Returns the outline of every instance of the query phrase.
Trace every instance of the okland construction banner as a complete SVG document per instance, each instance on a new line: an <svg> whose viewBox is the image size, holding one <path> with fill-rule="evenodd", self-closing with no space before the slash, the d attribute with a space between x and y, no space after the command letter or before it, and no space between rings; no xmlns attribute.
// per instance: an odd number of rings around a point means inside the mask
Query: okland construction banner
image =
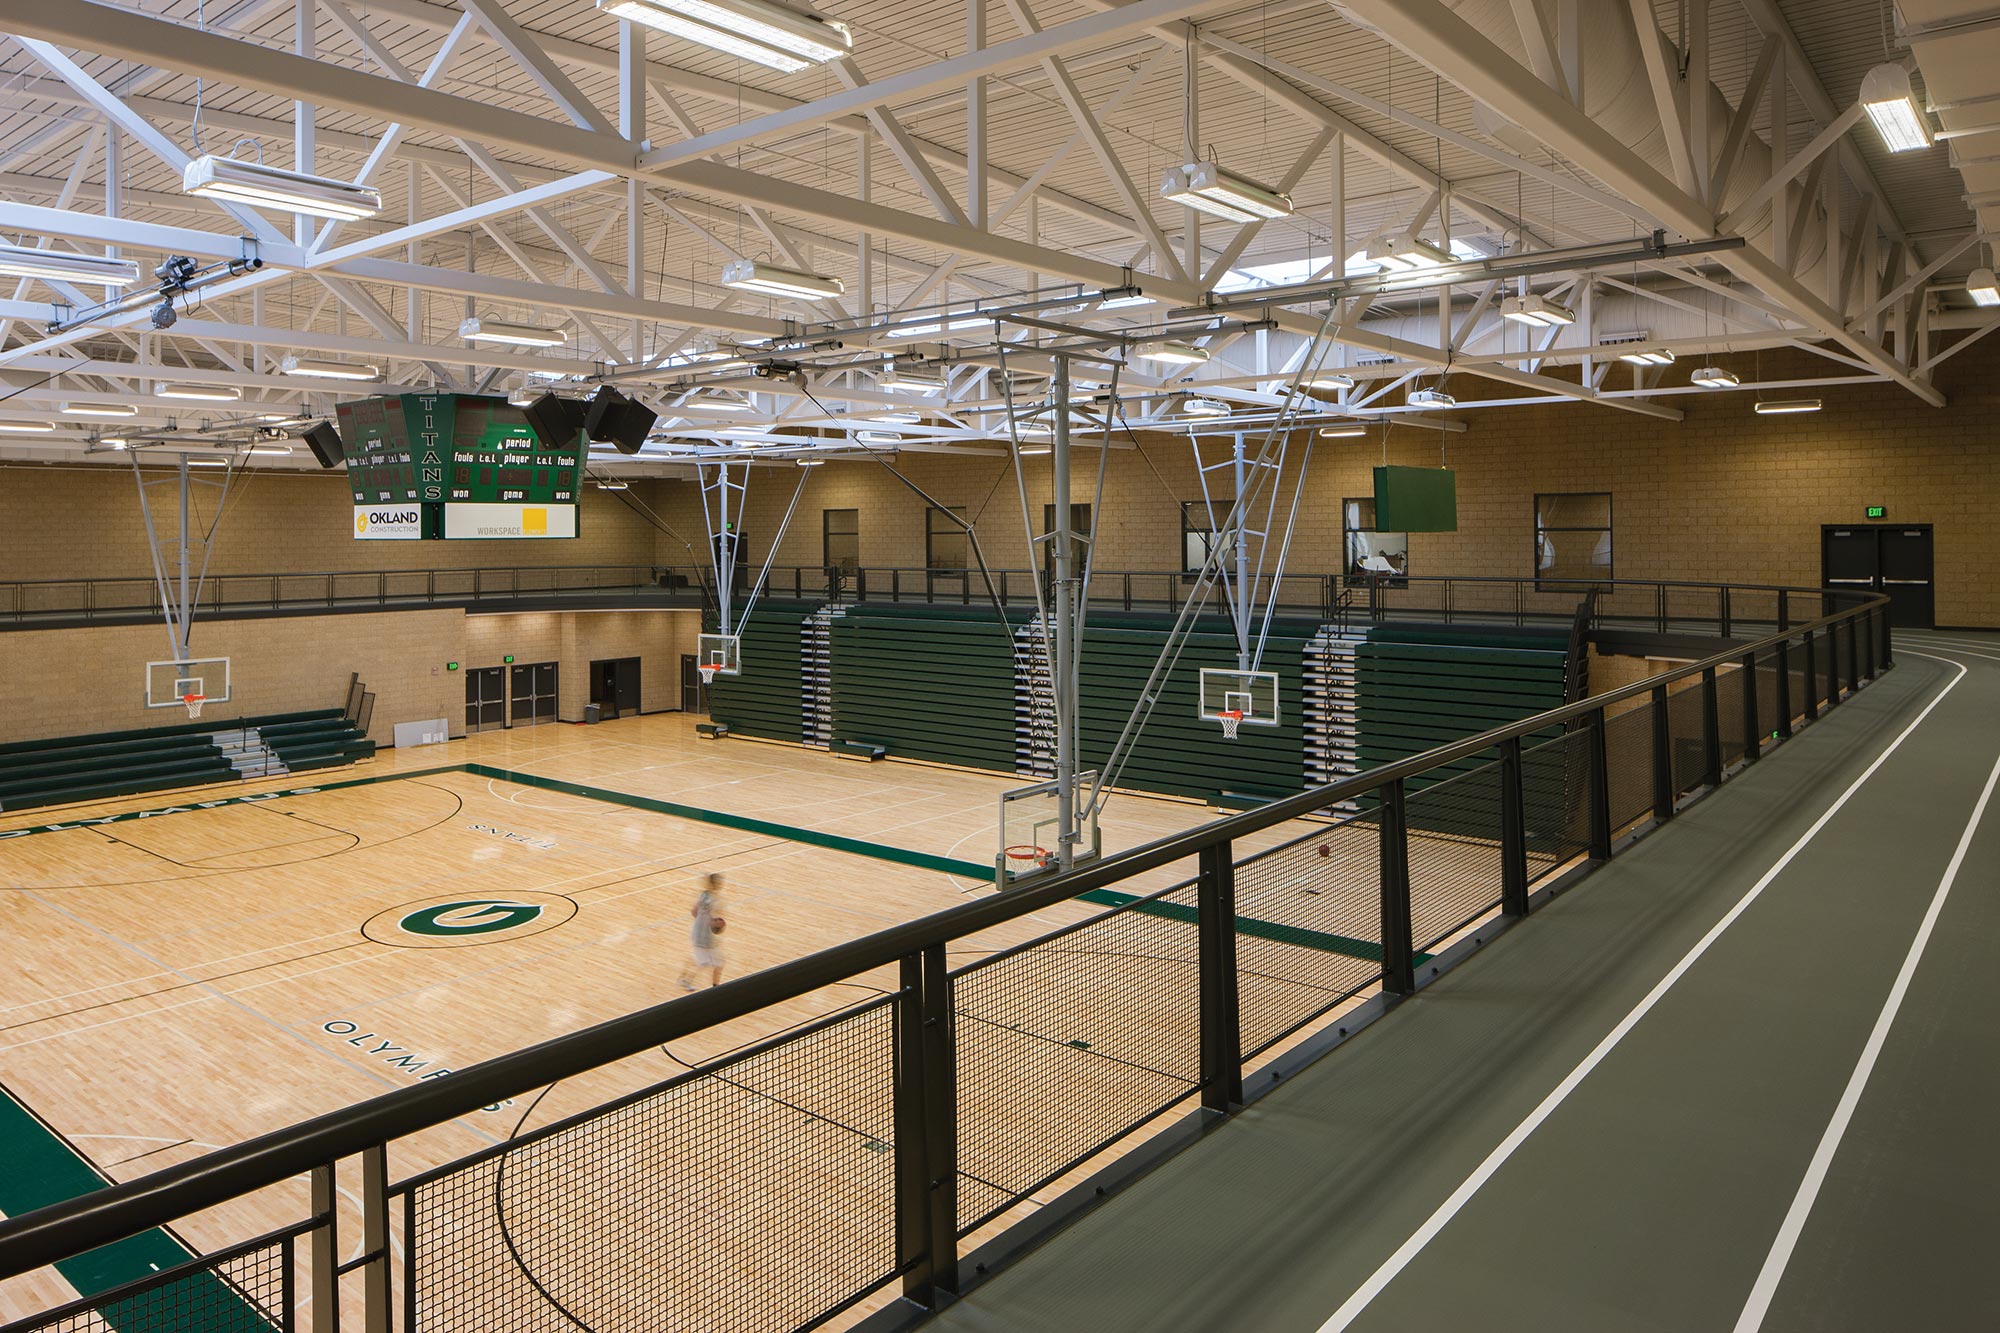
<svg viewBox="0 0 2000 1333"><path fill-rule="evenodd" d="M417 503L406 504L358 505L354 507L354 537L363 540L417 540L423 537L423 510Z"/></svg>

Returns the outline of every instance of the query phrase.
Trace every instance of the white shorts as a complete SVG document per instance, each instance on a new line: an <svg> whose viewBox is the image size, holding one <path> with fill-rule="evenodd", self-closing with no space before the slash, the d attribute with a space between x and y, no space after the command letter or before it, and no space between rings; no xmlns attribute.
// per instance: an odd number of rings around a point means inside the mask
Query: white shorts
<svg viewBox="0 0 2000 1333"><path fill-rule="evenodd" d="M703 948L695 945L692 952L695 966L705 968L720 968L723 964L722 951L718 947Z"/></svg>

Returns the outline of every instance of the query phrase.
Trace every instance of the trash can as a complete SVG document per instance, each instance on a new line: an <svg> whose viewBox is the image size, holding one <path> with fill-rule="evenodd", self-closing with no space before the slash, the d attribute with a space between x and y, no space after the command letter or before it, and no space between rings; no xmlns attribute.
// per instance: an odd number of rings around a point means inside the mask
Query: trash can
<svg viewBox="0 0 2000 1333"><path fill-rule="evenodd" d="M597 703L587 703L584 712L584 724L595 724L600 721L601 713L601 705Z"/></svg>

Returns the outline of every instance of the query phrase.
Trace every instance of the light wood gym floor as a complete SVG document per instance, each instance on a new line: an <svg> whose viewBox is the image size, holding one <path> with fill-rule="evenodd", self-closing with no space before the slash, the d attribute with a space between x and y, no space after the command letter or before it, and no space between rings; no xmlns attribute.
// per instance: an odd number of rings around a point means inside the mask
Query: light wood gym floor
<svg viewBox="0 0 2000 1333"><path fill-rule="evenodd" d="M1023 779L898 763L866 764L789 746L696 739L693 716L674 713L584 727L556 725L483 733L447 745L388 751L358 767L0 817L0 1086L112 1180L128 1179L329 1110L674 997L688 956L688 912L704 872L724 873L727 976L740 975L993 892L991 878L883 858L889 852L989 865L997 847L997 796ZM672 1075L694 1062L867 997L867 985L851 983L556 1087L531 1108L507 1104L397 1143L390 1166L394 1180ZM878 855L848 851L463 772L426 772L467 762L872 843ZM303 1179L186 1222L178 1230L197 1248L224 1245L309 1213ZM396 923L426 906L493 899L541 907L533 923L484 935L421 938ZM1103 815L1104 850L1117 851L1216 817L1200 805L1119 794ZM1066 903L953 949L955 965L1103 909ZM73 1294L48 1270L0 1286L0 1321ZM304 788L323 790L190 810L191 802ZM161 809L175 812L95 825L80 820ZM1276 829L1246 843L1276 844L1299 830ZM1139 882L1165 886L1191 867Z"/></svg>

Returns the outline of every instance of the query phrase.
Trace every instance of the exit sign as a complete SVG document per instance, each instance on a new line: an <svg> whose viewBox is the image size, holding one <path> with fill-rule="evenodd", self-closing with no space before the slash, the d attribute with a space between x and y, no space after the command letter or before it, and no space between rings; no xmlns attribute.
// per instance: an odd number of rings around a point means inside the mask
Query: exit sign
<svg viewBox="0 0 2000 1333"><path fill-rule="evenodd" d="M453 672L458 671L460 667L460 663L456 661L448 661L446 665L446 669Z"/></svg>
<svg viewBox="0 0 2000 1333"><path fill-rule="evenodd" d="M1886 506L1878 505L1866 506L1865 517L1872 520L1886 518Z"/></svg>
<svg viewBox="0 0 2000 1333"><path fill-rule="evenodd" d="M506 655L503 659L504 663L511 664L515 661L514 655Z"/></svg>

